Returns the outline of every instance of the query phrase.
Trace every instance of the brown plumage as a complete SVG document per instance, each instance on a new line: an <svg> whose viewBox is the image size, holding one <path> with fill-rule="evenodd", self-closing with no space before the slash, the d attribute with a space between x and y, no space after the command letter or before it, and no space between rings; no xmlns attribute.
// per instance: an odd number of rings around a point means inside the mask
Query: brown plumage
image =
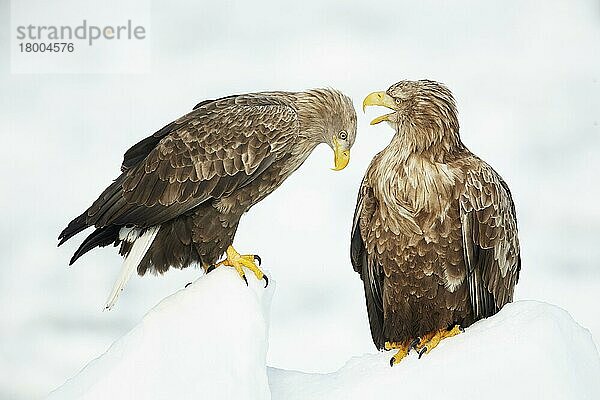
<svg viewBox="0 0 600 400"><path fill-rule="evenodd" d="M130 148L125 154L120 175L83 214L73 220L59 236L60 244L90 226L97 228L83 243L71 260L71 264L93 247L121 244L120 253L127 256L135 240L151 227L160 227L136 270L141 276L149 270L164 274L170 267L183 268L196 264L207 267L215 263L233 241L241 216L275 189L303 163L317 145L326 142L336 153L336 166L339 170L346 165L356 132L356 116L351 100L334 89L317 89L304 92L269 92L237 95L201 102L191 111Z"/></svg>
<svg viewBox="0 0 600 400"><path fill-rule="evenodd" d="M363 280L372 337L377 348L382 349L386 342L410 343L429 334L458 325L466 327L478 320L492 315L513 298L513 291L520 272L520 260L515 211L509 188L499 175L489 165L469 151L460 140L456 107L451 92L440 83L425 80L399 82L384 92L373 93L365 99L364 105L379 105L394 109L391 113L375 119L372 124L387 121L396 131L390 144L373 158L360 187L351 236L351 262Z"/></svg>

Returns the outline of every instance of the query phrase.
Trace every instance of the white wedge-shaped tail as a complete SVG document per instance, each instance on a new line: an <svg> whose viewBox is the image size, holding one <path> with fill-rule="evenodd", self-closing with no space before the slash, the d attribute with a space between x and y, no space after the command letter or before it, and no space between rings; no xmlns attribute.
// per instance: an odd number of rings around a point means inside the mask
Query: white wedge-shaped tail
<svg viewBox="0 0 600 400"><path fill-rule="evenodd" d="M139 231L135 232L136 230L130 228L127 232L123 232L125 237L124 240L133 241L132 247L129 253L124 260L121 271L115 283L104 308L105 310L109 310L113 307L134 271L135 271L146 253L149 249L161 226L155 226L147 229L138 237L136 237Z"/></svg>

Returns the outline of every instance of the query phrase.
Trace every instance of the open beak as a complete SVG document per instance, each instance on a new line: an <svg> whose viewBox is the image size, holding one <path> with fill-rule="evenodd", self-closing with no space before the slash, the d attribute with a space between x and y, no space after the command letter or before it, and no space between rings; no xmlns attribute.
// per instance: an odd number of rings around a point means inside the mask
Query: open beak
<svg viewBox="0 0 600 400"><path fill-rule="evenodd" d="M374 92L368 95L363 101L363 112L365 111L367 106L382 106L396 111L396 104L394 98L389 95L385 92L381 91L382 92ZM371 126L377 124L383 121L389 121L391 116L395 113L390 113L378 117L374 119L370 122Z"/></svg>
<svg viewBox="0 0 600 400"><path fill-rule="evenodd" d="M338 171L344 169L348 165L350 158L350 149L343 149L335 137L333 138L334 150L334 168L331 170Z"/></svg>

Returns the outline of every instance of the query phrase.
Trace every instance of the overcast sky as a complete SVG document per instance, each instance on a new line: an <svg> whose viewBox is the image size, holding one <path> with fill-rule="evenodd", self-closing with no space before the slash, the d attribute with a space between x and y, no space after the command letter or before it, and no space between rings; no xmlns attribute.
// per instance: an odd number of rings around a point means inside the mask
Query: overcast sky
<svg viewBox="0 0 600 400"><path fill-rule="evenodd" d="M600 285L600 216L598 179L600 140L600 6L595 1L401 2L396 1L263 3L171 1L131 8L128 15L112 10L121 20L149 14L148 40L151 46L148 73L118 74L10 74L8 29L0 30L0 154L2 165L0 244L0 398L24 398L44 394L73 374L135 324L151 306L199 275L199 271L170 272L162 277L133 278L112 313L100 312L122 261L111 247L94 251L67 269L68 259L83 238L78 238L57 250L56 237L69 220L86 208L118 173L122 154L130 145L183 114L201 100L235 93L265 90L296 90L330 85L350 95L357 107L368 92L385 89L399 80L426 78L445 82L457 97L462 139L470 149L494 166L510 185L516 203L524 265L515 298L544 300L565 307L579 322L600 337L600 317L595 306ZM353 271L348 258L349 233L358 185L372 156L389 142L392 132L387 126L368 126L377 109L365 115L358 111L358 135L349 167L339 173L330 170L334 158L327 146L319 147L300 170L242 219L235 243L239 251L259 253L277 286L272 308L269 362L272 366L309 371L335 370L353 355L374 351L368 328L360 279ZM9 26L9 1L1 0L0 13L2 26ZM60 18L59 1L53 12Z"/></svg>

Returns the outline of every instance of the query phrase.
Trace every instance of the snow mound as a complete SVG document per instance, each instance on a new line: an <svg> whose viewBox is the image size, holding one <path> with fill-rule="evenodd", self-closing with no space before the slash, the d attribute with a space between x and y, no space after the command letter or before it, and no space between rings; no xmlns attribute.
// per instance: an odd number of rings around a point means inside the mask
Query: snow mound
<svg viewBox="0 0 600 400"><path fill-rule="evenodd" d="M476 399L600 399L600 359L590 333L576 323L566 311L548 304L534 301L522 301L507 305L497 316L476 323L458 336L444 340L437 348L419 360L414 352L392 369L388 364L392 351L355 357L339 370L328 374L315 374L266 368L268 313L274 288L273 281L267 289L249 273L247 287L233 269L219 268L184 289L165 299L149 312L137 326L111 346L105 354L88 364L78 375L50 394L49 399L112 399L271 399L275 400L405 398L413 400L445 398Z"/></svg>
<svg viewBox="0 0 600 400"><path fill-rule="evenodd" d="M495 316L478 322L467 329L465 333L442 341L438 347L420 359L414 351L398 365L391 368L389 362L392 352L366 355L352 359L338 371L330 374L311 374L269 368L269 379L273 400L314 399L389 399L394 398L425 399L600 399L600 359L590 333L575 322L567 312L555 306L535 301L520 301L506 306Z"/></svg>
<svg viewBox="0 0 600 400"><path fill-rule="evenodd" d="M49 395L48 399L68 400L73 399L146 399L266 399L270 397L266 370L267 332L268 326L267 316L274 285L272 281L267 289L263 289L264 281L258 282L252 274L248 274L248 287L232 268L218 268L212 272L201 277L191 285L166 298L150 311L138 325L111 346L105 354L90 363L76 376Z"/></svg>

